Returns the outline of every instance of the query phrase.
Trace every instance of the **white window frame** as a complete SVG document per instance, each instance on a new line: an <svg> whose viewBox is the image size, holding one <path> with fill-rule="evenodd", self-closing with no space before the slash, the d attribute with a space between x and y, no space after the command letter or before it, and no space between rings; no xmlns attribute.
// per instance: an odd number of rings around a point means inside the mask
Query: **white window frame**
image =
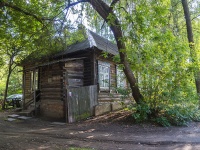
<svg viewBox="0 0 200 150"><path fill-rule="evenodd" d="M117 88L126 88L127 87L127 83L123 70L121 69L117 66Z"/></svg>
<svg viewBox="0 0 200 150"><path fill-rule="evenodd" d="M30 73L31 78L30 81L30 85L31 91L38 90L38 69L34 70L31 70Z"/></svg>
<svg viewBox="0 0 200 150"><path fill-rule="evenodd" d="M101 61L98 61L98 77L100 90L109 90L110 88L110 63Z"/></svg>

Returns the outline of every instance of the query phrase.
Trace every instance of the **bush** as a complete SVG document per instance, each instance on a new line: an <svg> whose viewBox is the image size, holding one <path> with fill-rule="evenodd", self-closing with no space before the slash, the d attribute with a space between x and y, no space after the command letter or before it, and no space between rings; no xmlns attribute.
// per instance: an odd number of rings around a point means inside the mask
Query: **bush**
<svg viewBox="0 0 200 150"><path fill-rule="evenodd" d="M167 118L163 116L159 116L161 117L158 117L154 119L153 120L158 124L165 127L171 126L171 124Z"/></svg>
<svg viewBox="0 0 200 150"><path fill-rule="evenodd" d="M116 91L120 94L122 95L121 98L123 100L129 97L130 93L131 93L130 89L119 87L115 89L117 90Z"/></svg>
<svg viewBox="0 0 200 150"><path fill-rule="evenodd" d="M178 104L170 105L162 107L158 107L157 109L153 108L153 109L147 104L144 103L139 105L133 106L129 106L131 107L127 108L133 112L132 115L136 122L139 123L147 121L153 122L165 127L168 126L174 125L178 126L187 125L188 122L193 121L200 121L200 111L197 106L198 105L193 104L192 106L191 103L185 104L184 105Z"/></svg>
<svg viewBox="0 0 200 150"><path fill-rule="evenodd" d="M143 104L137 105L136 105L134 113L132 115L136 121L137 123L146 121L147 119L148 121L148 116L151 112L151 111L148 105L144 103ZM134 110L133 108L132 110Z"/></svg>

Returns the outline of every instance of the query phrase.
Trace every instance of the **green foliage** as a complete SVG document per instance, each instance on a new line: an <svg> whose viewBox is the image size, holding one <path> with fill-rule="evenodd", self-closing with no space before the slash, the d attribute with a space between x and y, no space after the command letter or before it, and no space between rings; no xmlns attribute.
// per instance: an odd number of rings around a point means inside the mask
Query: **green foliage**
<svg viewBox="0 0 200 150"><path fill-rule="evenodd" d="M121 94L122 95L121 98L122 101L130 97L130 93L131 93L130 89L122 88L123 87L119 87L117 88L116 89L117 93Z"/></svg>
<svg viewBox="0 0 200 150"><path fill-rule="evenodd" d="M129 60L132 66L132 70L136 74L141 92L144 97L144 103L136 106L130 106L129 109L133 111L133 117L139 122L150 120L158 123L164 126L175 125L183 125L192 120L199 120L199 112L197 111L198 101L196 94L194 78L194 72L199 66L196 62L195 64L191 61L191 55L189 49L185 30L180 30L181 23L184 22L183 12L182 10L181 3L170 3L170 1L151 1L147 2L146 0L138 1L134 1L135 5L136 6L126 5L128 13L118 10L121 14L120 18L123 20L122 25L123 30L127 31L123 40L126 44ZM199 22L198 18L195 22ZM196 41L200 41L198 37ZM121 3L124 7L123 3ZM130 2L123 2L128 3Z"/></svg>
<svg viewBox="0 0 200 150"><path fill-rule="evenodd" d="M110 54L108 52L104 52L100 55L104 57L104 58L108 58L108 54Z"/></svg>
<svg viewBox="0 0 200 150"><path fill-rule="evenodd" d="M200 112L197 107L198 106L192 105L190 104L192 103L187 103L183 105L175 105L172 107L167 109L165 113L164 111L164 114L169 121L172 125L187 125L187 122L192 121L199 121L200 119L200 115L199 117Z"/></svg>
<svg viewBox="0 0 200 150"><path fill-rule="evenodd" d="M170 122L169 121L166 117L162 116L155 118L154 120L156 123L165 127L171 126Z"/></svg>
<svg viewBox="0 0 200 150"><path fill-rule="evenodd" d="M57 29L56 22L53 22L55 18L63 17L63 2L59 1L54 2L52 1L28 1L22 0L20 1L14 0L8 2L5 1L8 5L2 8L0 12L0 22L1 26L0 31L0 55L2 56L0 59L0 93L4 93L5 89L6 78L9 80L9 72L11 70L11 75L9 84L8 89L8 94L6 91L5 94L8 95L14 93L22 93L22 72L17 72L15 66L19 63L31 53L35 52L35 58L39 58L42 55L47 55L64 48L66 39L64 39ZM13 57L12 64L9 64L9 60ZM12 66L10 70L8 68L8 66ZM56 10L55 12L50 10ZM60 12L58 16L59 10Z"/></svg>
<svg viewBox="0 0 200 150"><path fill-rule="evenodd" d="M134 113L132 115L134 119L135 119L137 123L143 122L148 120L148 114L152 113L151 112L150 108L147 104L143 103L144 104L136 105L137 106L132 109L134 110L135 109Z"/></svg>
<svg viewBox="0 0 200 150"><path fill-rule="evenodd" d="M9 89L8 91L8 95L19 93L20 95L22 92L22 71L21 73L22 68L20 67L19 67L15 69L10 78L9 86L8 89Z"/></svg>
<svg viewBox="0 0 200 150"><path fill-rule="evenodd" d="M84 41L86 38L86 31L85 27L80 27L82 28L72 31L74 32L70 31L72 32L69 31L65 33L68 37L66 40L67 40L67 46L80 42Z"/></svg>
<svg viewBox="0 0 200 150"><path fill-rule="evenodd" d="M159 107L155 109L153 109L146 103L134 106L129 106L129 111L130 109L133 113L132 115L136 122L139 123L143 122L150 121L154 122L162 126L169 126L174 125L178 126L187 125L188 122L193 121L200 121L200 111L196 105L197 104L192 104L192 102L186 102L183 104L176 104L172 103L170 106L169 104L161 107L161 105L159 105Z"/></svg>

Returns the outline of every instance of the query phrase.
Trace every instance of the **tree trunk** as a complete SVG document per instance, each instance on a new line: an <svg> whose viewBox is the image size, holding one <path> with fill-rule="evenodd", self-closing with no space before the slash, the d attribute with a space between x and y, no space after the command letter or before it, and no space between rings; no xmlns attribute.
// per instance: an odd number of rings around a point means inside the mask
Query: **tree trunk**
<svg viewBox="0 0 200 150"><path fill-rule="evenodd" d="M123 39L123 35L122 33L121 26L117 17L113 11L111 7L110 7L105 3L101 0L88 0L88 1L92 6L107 23L110 24L110 27L113 33L118 46L121 63L122 65L123 63L123 70L125 74L130 85L130 87L132 91L132 95L135 100L137 104L141 103L143 99L143 97L140 92L139 88L137 84L136 78L135 78L128 61L126 52L126 48L125 43L120 39ZM110 22L110 20L108 20L108 16L111 15L114 19L115 17L114 21Z"/></svg>
<svg viewBox="0 0 200 150"><path fill-rule="evenodd" d="M8 69L8 73L7 77L5 90L4 94L4 98L2 107L3 111L5 108L6 100L8 91L8 87L11 73L12 71L12 67L11 60L10 60L8 68L10 69Z"/></svg>
<svg viewBox="0 0 200 150"><path fill-rule="evenodd" d="M198 64L197 55L195 48L193 36L192 27L190 16L189 8L188 5L187 0L182 0L182 4L184 12L184 14L186 22L187 32L187 36L189 44L190 50L190 54L193 62L196 66ZM194 67L196 68L194 72L195 80L196 88L199 100L200 100L200 71L198 67L199 66Z"/></svg>
<svg viewBox="0 0 200 150"><path fill-rule="evenodd" d="M14 63L14 58L17 54L18 52L19 51L15 49L15 47L12 49L14 50L10 55L9 53L7 54L11 57L10 58L8 66L8 73L7 77L5 90L4 94L4 98L3 102L2 109L5 109L5 105L8 91L8 87L11 74L14 69L15 69L16 65L13 67Z"/></svg>

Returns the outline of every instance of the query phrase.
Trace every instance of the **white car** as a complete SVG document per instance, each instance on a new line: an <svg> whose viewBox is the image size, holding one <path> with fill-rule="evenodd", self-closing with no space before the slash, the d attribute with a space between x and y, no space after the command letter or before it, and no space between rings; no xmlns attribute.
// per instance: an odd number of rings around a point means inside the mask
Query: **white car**
<svg viewBox="0 0 200 150"><path fill-rule="evenodd" d="M6 103L7 101L8 105L10 105L14 107L14 106L19 107L21 106L23 95L21 94L14 94L12 95L11 95L6 98Z"/></svg>

